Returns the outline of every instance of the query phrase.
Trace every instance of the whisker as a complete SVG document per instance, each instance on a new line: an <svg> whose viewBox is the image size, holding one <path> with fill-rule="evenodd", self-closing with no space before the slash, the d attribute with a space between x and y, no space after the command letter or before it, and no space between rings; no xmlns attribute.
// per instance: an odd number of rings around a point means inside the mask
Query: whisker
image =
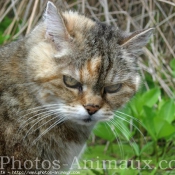
<svg viewBox="0 0 175 175"><path fill-rule="evenodd" d="M44 108L52 106L56 106L60 107L61 106L66 106L63 104L48 104L46 105L38 106L36 107L27 109L26 111L29 110L31 110L43 108L46 107Z"/></svg>
<svg viewBox="0 0 175 175"><path fill-rule="evenodd" d="M32 110L34 110L33 111L22 116L17 120L19 122L20 119L24 118L24 117L33 113L45 110L49 111L49 109L44 108L46 107L43 107L39 108L35 108L36 109L35 111L34 109L33 107L33 109L31 109ZM51 109L57 108L55 106L51 106L48 108L53 108ZM30 109L29 109L27 110L25 111L27 111L30 110Z"/></svg>
<svg viewBox="0 0 175 175"><path fill-rule="evenodd" d="M45 114L56 111L56 110L49 110L50 111L46 111L38 113L31 117L30 117L21 124L20 125L20 129L21 127L22 126L30 120L40 115ZM31 121L34 121L42 117L42 116L38 118ZM28 114L24 116L30 115ZM26 126L25 124L24 128ZM57 108L57 112L58 110ZM31 112L31 114L32 114L32 113ZM29 123L30 123L30 122L29 121Z"/></svg>
<svg viewBox="0 0 175 175"><path fill-rule="evenodd" d="M121 133L123 134L128 141L130 141L127 136L128 135L131 133L128 131L124 127L122 127L121 123L119 123L118 121L114 120L113 118L111 122L114 124L114 126L116 126L120 131L125 131ZM131 138L132 141L136 143L135 141L134 138ZM125 134L125 133L127 133ZM126 135L127 134L127 135Z"/></svg>
<svg viewBox="0 0 175 175"><path fill-rule="evenodd" d="M108 122L112 122L111 123L113 122L109 121L107 122L106 121L106 123L111 130L115 136L117 141L119 144L119 151L120 149L122 160L124 157L124 152L122 144L120 139L116 131L112 130L116 128L111 128L110 124Z"/></svg>
<svg viewBox="0 0 175 175"><path fill-rule="evenodd" d="M140 120L136 118L127 114L117 111L115 112L119 112L117 113L124 115L124 118L126 116L132 119L137 122L143 126L143 124L139 121ZM120 117L119 115L115 114L114 113L114 117L116 115ZM126 117L125 119L127 120Z"/></svg>
<svg viewBox="0 0 175 175"><path fill-rule="evenodd" d="M20 130L21 130L25 127L31 123L35 121L37 121L34 125L32 126L34 126L41 121L46 118L54 114L58 114L58 110L56 111L54 110L50 111L52 110L48 111L45 112L41 113L40 113L32 117L30 117L27 121L23 122L28 124L23 125L25 126L21 125L20 126ZM28 120L35 117L39 115L41 115L42 114L46 114L42 116L37 118L27 123L27 122ZM40 120L38 121L36 120Z"/></svg>
<svg viewBox="0 0 175 175"><path fill-rule="evenodd" d="M61 118L57 121L55 122L41 134L32 142L32 145L36 144L37 141L44 135L57 125L63 122L64 120L65 122L65 118L63 117Z"/></svg>
<svg viewBox="0 0 175 175"><path fill-rule="evenodd" d="M138 131L143 137L143 138L145 142L146 144L147 142L144 135L141 131L136 125L132 123L132 124ZM131 124L130 121L129 121L125 118L120 117L120 116L115 114L114 117L116 117L130 124Z"/></svg>
<svg viewBox="0 0 175 175"><path fill-rule="evenodd" d="M124 132L121 133L125 136L126 139L127 137L127 135L125 135L125 132L127 132L128 135L130 133L125 129L118 123L120 125L116 125L116 123L114 123L118 121L114 121L113 121L115 126L120 130L122 131L126 131ZM132 138L130 139L134 142L133 143L129 141L131 140L128 140L131 147L133 147L133 151L135 151L135 147L137 144L134 138Z"/></svg>
<svg viewBox="0 0 175 175"><path fill-rule="evenodd" d="M23 138L23 141L29 134L30 133L31 134L32 133L38 129L41 127L39 127L33 131L31 132L30 132L34 126L44 119L49 117L52 115L46 115L43 117L33 125L32 125ZM58 116L54 117L53 118L49 120L50 121L56 118ZM47 120L47 122L42 125L40 126L42 126L47 123L49 122Z"/></svg>
<svg viewBox="0 0 175 175"><path fill-rule="evenodd" d="M40 128L48 123L53 120L58 118L58 116L56 116L52 118L43 124L41 125L32 132L34 132Z"/></svg>
<svg viewBox="0 0 175 175"><path fill-rule="evenodd" d="M141 124L140 120L134 117L124 113L120 111L115 111L119 114L120 114L124 115L125 118L126 116L132 119L138 123L142 126L144 127L142 123ZM132 126L134 126L137 130L138 127L134 124L132 122ZM145 138L144 136L145 143L147 143L146 139ZM142 136L144 135L142 134L141 134Z"/></svg>
<svg viewBox="0 0 175 175"><path fill-rule="evenodd" d="M123 115L128 117L136 121L140 124L143 124L139 121L140 120L134 117L124 113L120 111L114 111L116 112Z"/></svg>

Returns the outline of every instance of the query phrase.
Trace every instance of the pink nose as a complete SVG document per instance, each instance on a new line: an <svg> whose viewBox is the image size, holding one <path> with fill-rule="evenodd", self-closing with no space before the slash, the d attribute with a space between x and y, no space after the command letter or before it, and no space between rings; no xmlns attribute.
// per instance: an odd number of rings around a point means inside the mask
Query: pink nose
<svg viewBox="0 0 175 175"><path fill-rule="evenodd" d="M88 104L89 105L84 105L84 107L87 111L89 114L90 115L92 115L97 112L100 108L98 105Z"/></svg>

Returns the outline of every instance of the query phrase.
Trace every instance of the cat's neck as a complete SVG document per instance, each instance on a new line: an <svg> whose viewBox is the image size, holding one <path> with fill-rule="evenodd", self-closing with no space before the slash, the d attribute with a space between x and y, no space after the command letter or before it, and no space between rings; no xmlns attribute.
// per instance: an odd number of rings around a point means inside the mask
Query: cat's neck
<svg viewBox="0 0 175 175"><path fill-rule="evenodd" d="M58 137L64 142L62 143L70 142L79 143L77 144L82 144L86 142L90 135L90 134L94 127L94 125L87 126L85 125L80 125L74 122L70 121L66 121L58 125L53 128L53 137L55 137L56 141ZM51 134L49 131L49 135Z"/></svg>
<svg viewBox="0 0 175 175"><path fill-rule="evenodd" d="M92 130L94 126L90 126L80 125L70 121L67 121L53 128L49 133L45 135L37 142L35 146L36 146L38 150L37 153L41 152L40 153L37 157L43 157L52 161L52 160L56 159L60 160L60 164L68 163L70 168L70 166L74 157L79 157L81 153L80 153L89 137Z"/></svg>

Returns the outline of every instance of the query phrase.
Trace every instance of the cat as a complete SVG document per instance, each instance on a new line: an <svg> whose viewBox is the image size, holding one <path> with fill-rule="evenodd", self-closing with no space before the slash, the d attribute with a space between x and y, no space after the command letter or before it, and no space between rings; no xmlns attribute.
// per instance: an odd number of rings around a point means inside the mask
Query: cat
<svg viewBox="0 0 175 175"><path fill-rule="evenodd" d="M91 19L72 11L60 12L52 2L48 2L42 20L29 35L24 38L13 42L0 48L0 150L1 170L11 173L13 169L20 170L44 170L44 166L49 170L69 170L74 157L79 157L90 134L97 122L113 119L114 111L126 104L137 91L140 83L140 77L137 71L137 57L140 53L142 47L146 45L152 33L153 28L138 31L131 33L127 33L106 24Z"/></svg>

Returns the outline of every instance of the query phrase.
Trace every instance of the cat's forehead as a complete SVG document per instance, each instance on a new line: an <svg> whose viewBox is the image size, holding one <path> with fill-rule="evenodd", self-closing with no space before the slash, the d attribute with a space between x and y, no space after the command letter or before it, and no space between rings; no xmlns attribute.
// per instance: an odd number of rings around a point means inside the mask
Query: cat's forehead
<svg viewBox="0 0 175 175"><path fill-rule="evenodd" d="M102 58L101 56L97 56L90 59L87 59L81 67L78 67L72 64L68 66L66 70L65 69L61 72L76 79L77 80L82 83L89 84L95 83L96 79L98 78L100 69L101 69L102 63Z"/></svg>
<svg viewBox="0 0 175 175"><path fill-rule="evenodd" d="M90 59L87 59L81 67L78 67L72 64L70 64L67 68L62 71L62 74L70 76L74 78L78 81L84 84L91 86L102 85L102 86L106 84L115 83L117 82L115 78L117 73L117 69L115 69L115 65L113 61L109 59L106 58L106 59L102 56L95 56ZM114 81L116 82L113 82Z"/></svg>

